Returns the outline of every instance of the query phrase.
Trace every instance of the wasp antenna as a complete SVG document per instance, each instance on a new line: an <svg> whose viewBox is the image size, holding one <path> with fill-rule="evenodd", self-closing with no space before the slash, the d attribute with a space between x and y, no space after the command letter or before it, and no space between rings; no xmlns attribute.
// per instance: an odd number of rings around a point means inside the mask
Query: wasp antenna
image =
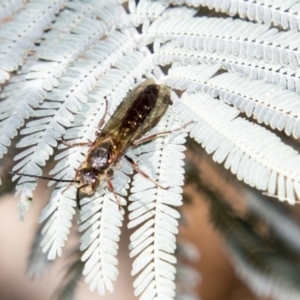
<svg viewBox="0 0 300 300"><path fill-rule="evenodd" d="M9 173L13 175L18 175L30 177L35 178L47 180L59 182L78 183L80 182L77 180L71 180L57 179L49 177L40 176L34 175L29 174L21 173L10 171Z"/></svg>

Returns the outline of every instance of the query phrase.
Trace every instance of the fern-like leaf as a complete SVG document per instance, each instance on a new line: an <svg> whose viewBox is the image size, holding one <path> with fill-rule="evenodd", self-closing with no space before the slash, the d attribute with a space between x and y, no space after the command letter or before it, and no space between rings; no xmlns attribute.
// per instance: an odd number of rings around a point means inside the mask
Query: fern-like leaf
<svg viewBox="0 0 300 300"><path fill-rule="evenodd" d="M211 78L219 69L218 65L211 66L199 65L194 66L180 66L174 67L170 70L169 75L168 83L172 88L194 92L201 91L216 97L218 97L226 103L231 104L243 112L249 117L253 116L257 119L258 123L263 123L270 126L272 129L283 130L288 135L292 134L294 138L298 138L300 134L300 124L299 115L300 111L298 107L300 100L299 94L286 91L281 86L268 85L261 81L253 80L251 81L233 74L227 73Z"/></svg>
<svg viewBox="0 0 300 300"><path fill-rule="evenodd" d="M139 166L153 179L162 185L168 185L168 190L161 189L139 174L135 175L131 191L132 195L128 199L133 202L128 207L130 212L129 217L130 221L127 227L131 228L140 224L144 224L132 234L130 248L130 257L136 257L133 266L132 275L138 275L134 283L135 291L135 295L140 297L140 299L153 299L157 298L164 299L172 299L175 295L175 287L173 282L175 278L175 269L173 265L176 261L173 255L176 249L175 236L179 230L177 230L179 214L172 206L177 206L181 205L182 201L180 193L183 182L183 175L182 162L183 154L184 132L169 135L163 140L157 139L149 144L142 146L137 149ZM155 131L162 131L168 129L179 127L180 123L170 116L170 110L162 121L161 126L157 126ZM148 169L142 167L150 158L152 168ZM172 174L177 176L170 176L169 170L172 168ZM167 123L167 127L161 127Z"/></svg>
<svg viewBox="0 0 300 300"><path fill-rule="evenodd" d="M116 257L117 253L120 231L120 227L122 226L123 214L121 210L119 210L114 195L110 192L104 192L100 193L96 193L93 197L86 198L81 201L82 205L83 205L80 216L80 224L79 231L85 231L81 238L81 243L80 250L85 252L81 258L84 263L83 275L86 276L85 282L88 283L91 291L97 290L100 295L104 295L106 290L111 293L113 292L113 283L116 279L118 274L117 263ZM124 204L124 201L118 200Z"/></svg>
<svg viewBox="0 0 300 300"><path fill-rule="evenodd" d="M298 165L300 157L297 151L281 142L279 138L265 129L244 119L235 117L239 114L237 109L232 108L221 102L201 93L191 94L185 93L177 107L176 110L181 120L189 121L194 120L199 123L195 125L190 134L197 141L203 145L208 153L214 153L213 158L218 163L225 163L225 168L230 169L232 173L236 174L238 179L243 181L253 187L266 191L272 195L277 194L279 199L287 201L293 205L299 197L299 175Z"/></svg>
<svg viewBox="0 0 300 300"><path fill-rule="evenodd" d="M19 212L21 219L28 207L36 184L35 176L41 176L47 163L53 156L57 162L49 174L56 180L73 180L77 169L86 156L87 147L68 147L60 141L62 137L72 143L82 143L95 140L99 122L103 118L107 101L108 112L104 119L105 124L129 92L145 78L156 78L183 96L178 100L173 93L174 105L151 133L177 128L193 120L189 127L190 136L200 143L216 162L221 163L241 180L251 186L294 204L300 200L299 153L288 144L294 145L300 136L299 103L299 68L300 64L299 1L239 0L193 0L129 1L128 5L116 0L110 2L93 0L77 1L57 0L11 1L3 0L0 6L0 37L1 41L0 68L0 158L7 152L14 138L20 133L22 138L17 140L17 147L22 148L15 158L18 162L14 167L17 191L20 195ZM132 273L137 276L134 285L136 294L142 299L175 299L175 248L179 211L173 207L180 206L183 181L184 132L173 132L134 149L128 149L127 155L133 157L143 171L165 188L161 188L139 174L135 175L129 198L129 228L138 227L131 237L131 256L135 258ZM82 260L83 271L91 290L97 289L100 293L111 292L118 273L116 257L124 210L118 208L115 197L103 181L95 196L81 199L80 221ZM40 218L43 225L42 249L50 260L60 256L68 236L77 207L76 183L59 182ZM263 239L237 218L229 220L224 214L219 220L232 229L232 240L227 236L232 251L238 258L236 263L245 276L247 269L259 279L258 266L249 258L246 245L240 245L239 233L243 232L250 245L265 246ZM254 214L272 224L277 237L297 252L300 245L292 239L298 234L298 228L273 207L253 201L249 206ZM128 162L121 160L116 168L113 184L121 202L125 204L132 169ZM269 278L274 282L284 283L290 280L293 290L295 281L285 266L291 266L289 257L277 251L276 256L289 277L277 281L267 271L263 275L264 282ZM275 273L280 271L273 259L260 253L258 259L265 258ZM74 295L74 286L72 282L64 296ZM280 131L286 134L283 142L275 135ZM273 220L278 218L284 225L282 230ZM256 285L248 277L244 277L251 287ZM32 258L41 256L39 252L34 252ZM215 10L210 17L207 8Z"/></svg>
<svg viewBox="0 0 300 300"><path fill-rule="evenodd" d="M226 1L218 0L214 1L204 0L165 0L161 1L164 3L168 2L181 5L185 4L196 7L201 6L205 6L218 12L226 13L232 16L238 15L241 18L246 18L252 21L268 24L272 24L276 26L280 26L285 29L299 30L299 17L297 13L299 9L299 5L298 1L267 1L269 0L261 1L244 1L240 0L234 1Z"/></svg>
<svg viewBox="0 0 300 300"><path fill-rule="evenodd" d="M2 40L2 50L0 58L0 83L2 83L9 78L9 72L15 71L22 63L22 59L27 55L27 51L33 48L33 42L41 38L43 32L55 17L55 13L60 10L66 1L60 0L62 1L50 1L46 3L27 3L24 7L25 9L20 13L15 16L13 20L2 25L0 31L0 36ZM27 25L23 25L25 21Z"/></svg>

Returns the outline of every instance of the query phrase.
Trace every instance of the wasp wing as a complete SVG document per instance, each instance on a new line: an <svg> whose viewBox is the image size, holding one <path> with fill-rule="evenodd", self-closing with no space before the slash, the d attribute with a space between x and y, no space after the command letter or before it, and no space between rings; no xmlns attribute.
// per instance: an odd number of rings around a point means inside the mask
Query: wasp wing
<svg viewBox="0 0 300 300"><path fill-rule="evenodd" d="M142 83L129 94L119 106L114 113L111 118L101 132L97 140L102 140L110 136L121 155L130 145L132 142L140 138L158 123L164 114L168 106L171 102L170 97L170 91L168 87L164 85L156 85L153 79L148 79Z"/></svg>

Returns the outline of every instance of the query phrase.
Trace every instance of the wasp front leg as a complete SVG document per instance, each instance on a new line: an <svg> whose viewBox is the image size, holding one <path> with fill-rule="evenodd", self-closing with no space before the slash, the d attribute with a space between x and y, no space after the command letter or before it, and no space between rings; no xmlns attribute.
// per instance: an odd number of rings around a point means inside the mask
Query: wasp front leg
<svg viewBox="0 0 300 300"><path fill-rule="evenodd" d="M61 140L63 144L69 147L80 146L89 146L89 147L91 146L93 142L91 141L86 142L72 143L68 141L66 141L63 137Z"/></svg>
<svg viewBox="0 0 300 300"><path fill-rule="evenodd" d="M99 136L101 134L101 130L100 129L104 123L106 115L107 115L108 107L108 102L106 98L105 96L105 98L106 106L105 111L101 119L98 124L96 132L95 131L96 136Z"/></svg>

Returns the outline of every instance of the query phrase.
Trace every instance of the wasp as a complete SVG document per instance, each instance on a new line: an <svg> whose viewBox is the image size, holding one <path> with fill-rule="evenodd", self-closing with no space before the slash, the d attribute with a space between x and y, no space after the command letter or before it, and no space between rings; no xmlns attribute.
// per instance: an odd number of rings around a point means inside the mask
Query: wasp
<svg viewBox="0 0 300 300"><path fill-rule="evenodd" d="M167 109L169 104L173 104L170 98L170 91L167 86L156 84L153 79L148 79L142 83L130 93L118 107L102 130L96 132L97 137L94 142L75 144L64 143L69 146L88 144L89 149L84 160L76 171L74 182L78 183L78 192L88 195L93 195L101 183L105 180L110 191L114 193L116 199L118 199L111 181L113 174L113 168L123 156L131 163L135 170L158 186L161 186L140 169L135 161L125 154L129 147L135 147L156 137L157 133L146 137L141 137L158 123ZM102 126L106 112L100 122L98 128ZM120 205L119 201L116 202Z"/></svg>
<svg viewBox="0 0 300 300"><path fill-rule="evenodd" d="M79 143L72 144L62 139L63 143L68 146L84 146L88 144L89 148L85 158L76 171L74 180L62 180L13 172L15 174L63 182L70 182L70 184L77 183L77 203L80 210L79 197L79 193L90 195L94 194L97 190L102 182L105 180L109 189L114 194L119 207L120 205L111 180L113 173L113 169L123 156L128 160L136 171L159 187L164 188L159 184L148 176L145 172L140 169L138 165L133 159L126 155L126 151L131 147L136 147L157 137L180 129L187 126L188 124L176 129L153 134L142 137L159 122L172 102L170 96L170 89L165 85L156 84L153 79L147 79L139 85L126 97L113 114L105 126L101 130L107 110L107 101L106 104L106 110L98 126L96 133L96 138L93 142Z"/></svg>

